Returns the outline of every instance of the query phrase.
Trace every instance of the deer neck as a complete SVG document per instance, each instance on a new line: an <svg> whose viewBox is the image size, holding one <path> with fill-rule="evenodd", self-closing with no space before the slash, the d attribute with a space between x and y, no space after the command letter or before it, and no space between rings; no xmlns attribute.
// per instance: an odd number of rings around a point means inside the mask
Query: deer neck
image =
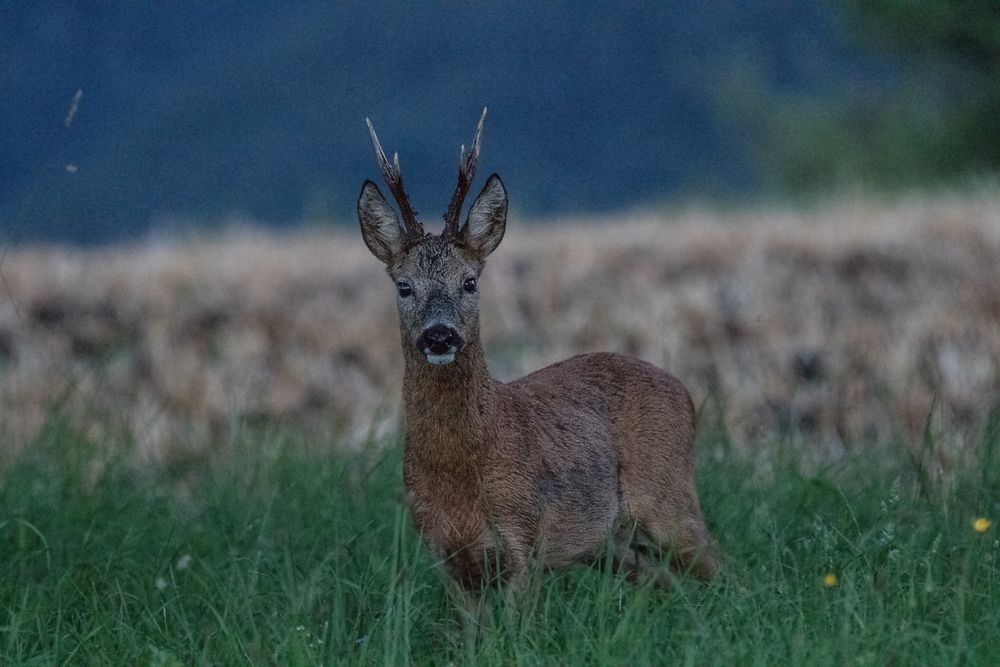
<svg viewBox="0 0 1000 667"><path fill-rule="evenodd" d="M439 366L429 364L421 353L414 350L405 350L404 398L406 421L407 447L421 452L424 456L446 459L454 456L465 457L483 446L483 435L487 421L494 408L495 398L494 383L489 374L480 342L476 340L469 342L450 364Z"/></svg>

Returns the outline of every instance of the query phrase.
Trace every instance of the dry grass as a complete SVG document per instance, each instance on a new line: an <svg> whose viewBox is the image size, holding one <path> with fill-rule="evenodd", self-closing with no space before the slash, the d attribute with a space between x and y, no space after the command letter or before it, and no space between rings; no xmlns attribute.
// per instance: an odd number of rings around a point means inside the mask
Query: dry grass
<svg viewBox="0 0 1000 667"><path fill-rule="evenodd" d="M1000 189L994 186L969 194L903 198L889 204L858 196L810 210L777 209L731 214L692 209L668 215L636 214L614 219L529 225L515 217L483 280L483 333L494 374L505 380L570 355L601 348L626 352L665 366L685 381L699 403L722 407L726 426L739 443L792 434L824 457L899 435L919 440L929 422L948 437L935 439L934 464L947 468L970 447L1000 393ZM316 231L279 239L246 229L214 238L91 251L26 247L9 252L1 268L7 285L0 303L0 421L5 432L0 454L9 454L30 440L56 405L91 437L130 435L142 461L173 461L225 444L246 421L289 423L309 429L319 442L358 441L375 429L396 428L401 362L392 286L353 228L340 232Z"/></svg>

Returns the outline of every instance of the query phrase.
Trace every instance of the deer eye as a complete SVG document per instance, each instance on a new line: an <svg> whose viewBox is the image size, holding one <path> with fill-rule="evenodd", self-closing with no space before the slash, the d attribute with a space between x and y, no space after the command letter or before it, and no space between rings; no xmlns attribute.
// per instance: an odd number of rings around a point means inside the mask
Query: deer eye
<svg viewBox="0 0 1000 667"><path fill-rule="evenodd" d="M400 297L408 297L412 295L412 288L409 284L404 281L398 281L396 285Z"/></svg>
<svg viewBox="0 0 1000 667"><path fill-rule="evenodd" d="M476 292L477 286L476 279L472 277L465 279L463 287L464 291L471 294Z"/></svg>

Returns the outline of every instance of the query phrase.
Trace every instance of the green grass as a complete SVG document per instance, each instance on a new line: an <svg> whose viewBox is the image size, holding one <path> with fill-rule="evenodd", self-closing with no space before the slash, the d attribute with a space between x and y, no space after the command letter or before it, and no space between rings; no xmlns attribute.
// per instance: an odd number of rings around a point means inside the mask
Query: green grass
<svg viewBox="0 0 1000 667"><path fill-rule="evenodd" d="M542 576L539 594L524 601L515 625L506 624L502 596L491 596L495 617L474 648L466 647L436 567L413 530L402 503L399 443L350 457L322 455L281 433L249 436L226 453L188 470L153 475L112 461L99 472L93 468L96 446L55 424L0 479L0 664L449 664L934 664L1000 664L1000 475L989 460L945 486L932 483L901 456L857 457L808 475L798 472L794 447L775 448L766 465L737 458L721 439L703 442L699 481L706 518L730 558L726 574L707 586L686 580L670 592L634 587L612 573L581 567ZM991 516L995 524L981 535L971 528L974 516ZM832 571L839 580L832 589L821 582Z"/></svg>

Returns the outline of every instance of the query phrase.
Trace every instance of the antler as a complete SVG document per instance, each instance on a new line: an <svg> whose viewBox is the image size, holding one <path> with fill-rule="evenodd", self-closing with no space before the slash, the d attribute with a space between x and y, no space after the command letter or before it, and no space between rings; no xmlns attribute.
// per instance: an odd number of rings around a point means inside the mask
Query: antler
<svg viewBox="0 0 1000 667"><path fill-rule="evenodd" d="M486 115L488 109L484 108L476 130L475 136L469 153L465 154L465 145L461 147L458 179L455 191L444 216L445 224L443 235L450 236L459 234L459 220L463 203L474 178L478 162L481 144L481 136Z"/></svg>
<svg viewBox="0 0 1000 667"><path fill-rule="evenodd" d="M369 130L371 139L383 178L399 207L401 213L406 235L410 237L421 237L424 233L423 227L418 221L404 189L398 156L398 153L394 153L393 165L390 165L385 153L382 148L370 119L366 118L366 122Z"/></svg>

